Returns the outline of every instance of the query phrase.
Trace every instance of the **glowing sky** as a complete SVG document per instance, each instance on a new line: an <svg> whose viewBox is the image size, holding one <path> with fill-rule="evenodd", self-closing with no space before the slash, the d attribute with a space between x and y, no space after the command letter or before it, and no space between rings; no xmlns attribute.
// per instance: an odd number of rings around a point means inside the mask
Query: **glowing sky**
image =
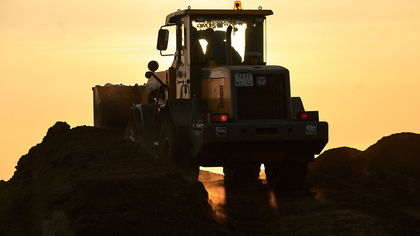
<svg viewBox="0 0 420 236"><path fill-rule="evenodd" d="M156 35L167 14L190 6L194 9L208 8L231 9L234 1L185 1L181 4L177 1L150 1L128 0L122 1L100 0L81 1L27 0L0 0L0 179L8 180L13 174L17 161L33 146L41 142L47 131L56 121L65 121L73 127L93 124L92 86L109 83L144 84L148 60L158 60L161 69L169 68L169 61L161 58L156 48ZM342 146L348 146L364 150L383 136L405 131L419 133L420 102L420 0L348 1L324 0L276 1L262 0L258 1L242 1L243 9L256 9L260 6L274 11L274 15L268 17L268 64L287 66L291 73L292 95L302 97L306 110L319 110L321 119L330 122L330 141L326 149Z"/></svg>

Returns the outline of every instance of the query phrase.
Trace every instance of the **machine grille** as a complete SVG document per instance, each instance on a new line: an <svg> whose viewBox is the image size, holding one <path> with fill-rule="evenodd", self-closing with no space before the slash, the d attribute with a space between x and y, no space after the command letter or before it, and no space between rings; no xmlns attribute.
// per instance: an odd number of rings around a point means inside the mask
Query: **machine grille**
<svg viewBox="0 0 420 236"><path fill-rule="evenodd" d="M246 87L236 87L237 93L237 98L238 120L251 120L258 119L256 120L279 119L287 119L287 95L286 78L281 75L260 75L266 77L266 86L258 86L256 79L258 75L253 75L253 82L254 86Z"/></svg>
<svg viewBox="0 0 420 236"><path fill-rule="evenodd" d="M219 85L219 90L220 94L219 98L220 100L219 99L220 103L220 108L223 109L224 107L224 97L223 93L224 95L224 89L222 84L220 87Z"/></svg>

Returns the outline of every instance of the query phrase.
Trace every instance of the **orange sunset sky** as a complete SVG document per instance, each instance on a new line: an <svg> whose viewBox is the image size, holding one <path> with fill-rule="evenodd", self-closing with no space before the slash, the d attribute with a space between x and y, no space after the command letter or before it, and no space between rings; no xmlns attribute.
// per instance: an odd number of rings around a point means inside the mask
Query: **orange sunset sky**
<svg viewBox="0 0 420 236"><path fill-rule="evenodd" d="M163 25L167 14L190 6L194 9L233 9L233 1L212 0L171 1L167 0L155 1L134 0L114 1L109 0L69 1L41 0L0 0L0 179L8 180L13 174L18 160L33 146L41 142L47 131L57 121L65 121L73 127L93 124L92 86L108 83L141 84L147 81L144 76L149 60L158 60L161 70L170 67L170 60L163 60L156 48L156 38L159 27ZM284 66L290 70L292 96L301 96L306 110L319 110L321 119L330 123L330 140L326 149L343 146L348 146L364 150L384 136L400 132L411 132L420 133L419 119L420 115L420 0L347 1L327 0L310 0L290 1L267 0L253 1L242 1L243 9L256 9L260 6L273 10L274 15L268 17L268 64Z"/></svg>

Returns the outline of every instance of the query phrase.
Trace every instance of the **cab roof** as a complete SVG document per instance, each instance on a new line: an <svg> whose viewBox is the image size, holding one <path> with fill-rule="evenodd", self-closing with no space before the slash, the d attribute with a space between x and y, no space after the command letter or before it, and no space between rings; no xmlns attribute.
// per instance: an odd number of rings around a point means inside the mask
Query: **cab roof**
<svg viewBox="0 0 420 236"><path fill-rule="evenodd" d="M224 16L222 17L231 16L237 18L241 16L246 17L253 16L251 15L257 16L261 16L261 15L265 16L273 14L272 10L210 10L190 9L186 9L184 10L179 10L176 12L169 14L166 18L165 26L166 25L172 25L176 23L176 18L180 16L190 15L209 16Z"/></svg>

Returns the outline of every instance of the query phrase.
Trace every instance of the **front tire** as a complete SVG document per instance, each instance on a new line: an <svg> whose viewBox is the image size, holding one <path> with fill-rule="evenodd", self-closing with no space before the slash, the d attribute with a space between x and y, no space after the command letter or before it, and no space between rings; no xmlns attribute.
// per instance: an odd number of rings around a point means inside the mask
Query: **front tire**
<svg viewBox="0 0 420 236"><path fill-rule="evenodd" d="M176 129L175 124L171 121L167 121L169 122L163 122L160 129L159 138L158 143L159 141L158 152L158 157L159 159L168 163L175 164L177 163L178 156L177 145Z"/></svg>
<svg viewBox="0 0 420 236"><path fill-rule="evenodd" d="M161 126L159 134L158 143L159 143L157 152L158 156L158 159L171 164L175 166L182 174L184 178L190 181L197 181L199 173L199 166L194 163L189 157L181 157L178 150L178 147L176 127L172 120L167 120L161 123Z"/></svg>

